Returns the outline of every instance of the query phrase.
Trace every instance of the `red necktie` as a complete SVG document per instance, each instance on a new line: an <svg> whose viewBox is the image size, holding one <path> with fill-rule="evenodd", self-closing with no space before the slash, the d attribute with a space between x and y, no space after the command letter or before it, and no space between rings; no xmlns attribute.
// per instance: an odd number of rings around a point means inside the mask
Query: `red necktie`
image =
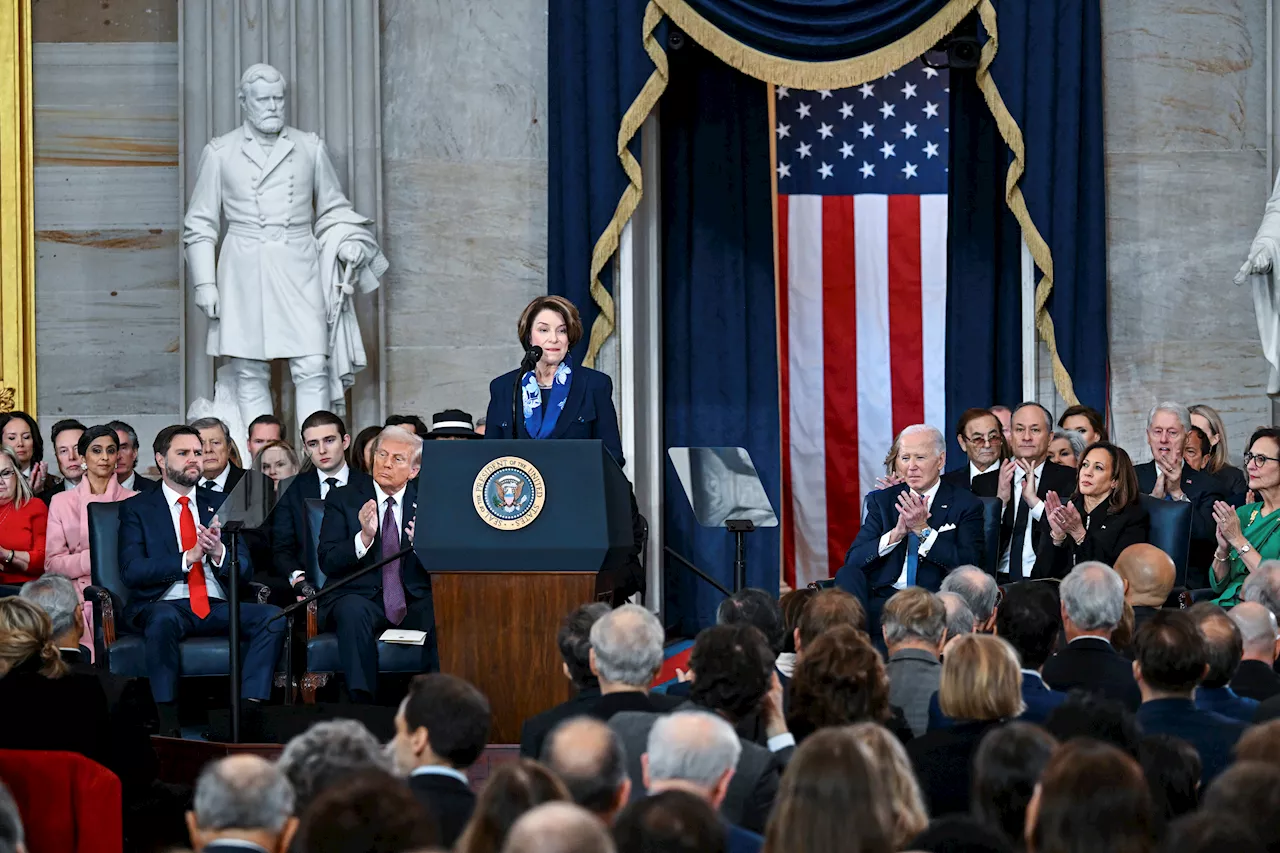
<svg viewBox="0 0 1280 853"><path fill-rule="evenodd" d="M192 564L188 579L191 607L194 614L201 619L206 618L211 613L202 563L198 561ZM189 505L190 499L184 496L177 499L181 506L180 517L181 549L183 553L196 546L197 538L196 525Z"/></svg>

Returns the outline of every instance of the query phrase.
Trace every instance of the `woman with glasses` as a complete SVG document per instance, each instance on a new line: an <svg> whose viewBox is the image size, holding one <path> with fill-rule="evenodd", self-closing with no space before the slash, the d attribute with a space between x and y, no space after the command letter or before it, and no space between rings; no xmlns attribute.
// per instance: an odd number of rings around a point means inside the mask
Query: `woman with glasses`
<svg viewBox="0 0 1280 853"><path fill-rule="evenodd" d="M1214 503L1213 513L1216 524L1217 549L1214 555L1210 577L1211 586L1217 597L1214 601L1225 608L1237 604L1244 579L1264 561L1280 558L1280 495L1280 428L1268 427L1254 431L1244 458L1247 486L1260 500L1235 509L1222 500Z"/></svg>
<svg viewBox="0 0 1280 853"><path fill-rule="evenodd" d="M9 445L0 446L0 584L21 584L40 576L44 570L48 510L45 504L34 496L31 486L21 473L21 465L17 455Z"/></svg>

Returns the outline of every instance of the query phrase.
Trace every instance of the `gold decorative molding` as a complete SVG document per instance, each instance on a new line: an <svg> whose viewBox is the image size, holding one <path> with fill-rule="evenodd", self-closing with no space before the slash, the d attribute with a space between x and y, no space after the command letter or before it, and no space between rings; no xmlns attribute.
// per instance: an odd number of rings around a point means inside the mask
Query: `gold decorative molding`
<svg viewBox="0 0 1280 853"><path fill-rule="evenodd" d="M0 410L20 409L35 414L36 401L33 180L33 148L31 0L9 0L0 3Z"/></svg>

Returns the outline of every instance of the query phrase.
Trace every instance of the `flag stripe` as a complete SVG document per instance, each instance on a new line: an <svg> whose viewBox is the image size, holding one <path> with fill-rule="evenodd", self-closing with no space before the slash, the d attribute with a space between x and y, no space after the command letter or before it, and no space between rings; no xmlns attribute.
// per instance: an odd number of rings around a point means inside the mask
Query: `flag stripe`
<svg viewBox="0 0 1280 853"><path fill-rule="evenodd" d="M889 237L888 242L889 274L888 280L891 336L890 361L893 392L893 431L895 435L908 426L922 422L924 417L923 357L921 308L920 217L919 196L891 195L887 200Z"/></svg>
<svg viewBox="0 0 1280 853"><path fill-rule="evenodd" d="M789 234L789 197L780 194L777 199L777 231L776 238L778 250L777 314L779 325L779 387L781 458L781 499L782 503L781 542L783 579L795 589L797 585L793 525L793 509L791 501L794 488L791 469L790 438L790 353L788 308L789 304L788 244Z"/></svg>
<svg viewBox="0 0 1280 853"><path fill-rule="evenodd" d="M857 459L857 371L856 332L857 298L855 273L854 204L850 196L828 196L823 199L823 305L824 389L826 504L828 508L858 507L861 501ZM828 518L827 539L828 568L834 573L843 561L843 556L859 527L859 514L844 512Z"/></svg>
<svg viewBox="0 0 1280 853"><path fill-rule="evenodd" d="M854 200L856 229L855 240L855 266L857 282L856 347L859 378L857 392L859 478L865 494L884 473L882 463L893 437L892 405L893 391L890 369L890 346L888 290L888 240L887 197L883 195L855 195ZM861 506L842 509L861 515Z"/></svg>
<svg viewBox="0 0 1280 853"><path fill-rule="evenodd" d="M922 312L924 422L937 427L947 434L945 393L947 229L948 199L946 195L928 194L920 196L920 253Z"/></svg>

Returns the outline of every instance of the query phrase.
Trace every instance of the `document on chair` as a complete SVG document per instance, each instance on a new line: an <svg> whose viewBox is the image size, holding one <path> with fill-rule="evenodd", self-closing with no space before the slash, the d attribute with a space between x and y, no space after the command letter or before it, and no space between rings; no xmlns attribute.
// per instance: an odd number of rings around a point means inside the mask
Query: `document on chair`
<svg viewBox="0 0 1280 853"><path fill-rule="evenodd" d="M423 631L400 629L388 629L378 638L383 642L408 645L416 645L420 646L424 645L427 637L427 633Z"/></svg>

